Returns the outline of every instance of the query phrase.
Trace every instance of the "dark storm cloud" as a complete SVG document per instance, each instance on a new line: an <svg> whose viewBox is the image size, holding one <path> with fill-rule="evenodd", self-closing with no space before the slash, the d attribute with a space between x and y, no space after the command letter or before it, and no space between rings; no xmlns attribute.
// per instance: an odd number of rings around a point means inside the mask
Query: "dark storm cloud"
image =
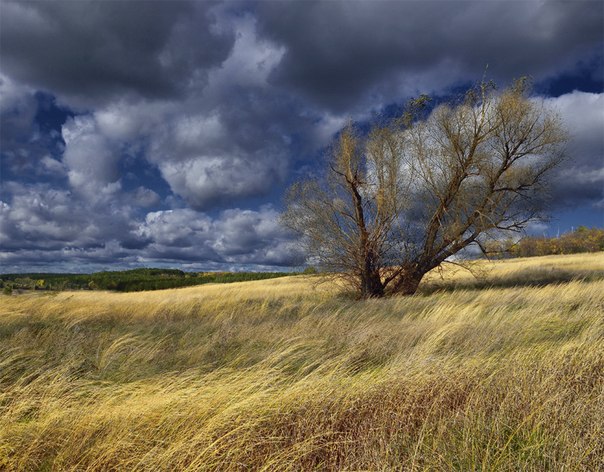
<svg viewBox="0 0 604 472"><path fill-rule="evenodd" d="M42 186L30 187L13 185L11 204L0 202L0 262L3 268L32 269L53 262L62 263L103 264L117 260L130 266L155 264L163 262L182 263L203 263L215 268L228 264L233 267L283 267L301 264L303 258L293 235L278 225L278 214L272 207L263 207L257 211L233 209L224 212L214 219L189 209L178 209L148 213L143 220L136 220L127 205L105 209L101 206L80 201L74 206L73 196L66 192L52 190Z"/></svg>
<svg viewBox="0 0 604 472"><path fill-rule="evenodd" d="M9 1L3 3L0 18L0 51L3 71L15 79L37 88L70 98L72 103L92 104L125 93L132 93L144 97L167 97L182 93L192 80L204 80L207 68L220 64L227 57L233 42L233 35L212 29L214 18L208 11L213 4L209 2L176 1L172 2L148 1L119 2L79 1Z"/></svg>
<svg viewBox="0 0 604 472"><path fill-rule="evenodd" d="M438 90L460 81L475 80L481 76L488 63L490 76L505 80L527 74L540 78L570 66L597 47L601 51L602 31L602 4L595 1L556 2L552 1L444 1L360 2L329 1L325 2L258 2L259 31L276 43L285 46L286 53L271 78L275 84L294 89L309 97L322 106L338 110L350 110L354 105L375 106L376 100L400 99L399 92L413 93Z"/></svg>
<svg viewBox="0 0 604 472"><path fill-rule="evenodd" d="M249 264L283 266L299 264L302 260L300 250L296 248L294 236L278 224L278 214L271 206L265 206L256 211L250 210L230 209L221 213L217 218L213 219L188 209L180 209L149 213L139 228L141 234L153 241L147 253L149 257L190 261L202 260L221 263Z"/></svg>
<svg viewBox="0 0 604 472"><path fill-rule="evenodd" d="M309 118L284 109L281 102L275 102L275 95L262 88L251 88L246 91L241 91L223 99L221 103L204 112L202 110L180 115L157 126L150 140L149 159L156 164L173 191L184 198L192 207L201 210L232 205L248 198L269 194L274 187L282 184L286 176L292 151L288 134L294 129L308 135L311 127Z"/></svg>
<svg viewBox="0 0 604 472"><path fill-rule="evenodd" d="M565 160L556 171L551 183L552 202L556 207L568 209L581 204L591 204L595 205L594 211L602 211L604 207L604 93L597 94L576 91L556 98L545 99L545 104L559 114L569 132L569 138Z"/></svg>
<svg viewBox="0 0 604 472"><path fill-rule="evenodd" d="M122 205L117 201L109 202L100 199L94 203L79 198L70 191L53 188L46 184L22 184L14 183L3 183L3 190L9 192L11 196L8 202L0 202L0 245L4 251L12 251L26 248L52 251L68 247L88 249L101 246L105 241L132 237L132 232L135 228L131 219L132 215L129 207Z"/></svg>
<svg viewBox="0 0 604 472"><path fill-rule="evenodd" d="M230 56L220 66L209 71L207 83L202 87L193 91L183 100L157 101L145 99L116 101L100 108L90 117L86 140L96 143L107 143L106 149L125 141L146 140L145 158L157 167L172 191L197 210L223 208L271 193L285 182L293 155L311 153L324 144L329 133L321 132L325 127L334 132L337 128L324 119L324 114L308 108L298 99L283 91L272 88L266 79L271 70L279 61L283 53L281 49L256 37L255 18L248 15L234 20L238 35ZM305 137L293 145L292 133ZM66 156L71 151L68 142ZM64 128L69 131L71 125ZM94 141L91 132L96 135Z"/></svg>
<svg viewBox="0 0 604 472"><path fill-rule="evenodd" d="M9 150L14 152L18 150L20 144L29 140L32 134L33 123L37 108L36 101L32 93L28 93L21 87L6 77L0 76L0 136L3 151Z"/></svg>

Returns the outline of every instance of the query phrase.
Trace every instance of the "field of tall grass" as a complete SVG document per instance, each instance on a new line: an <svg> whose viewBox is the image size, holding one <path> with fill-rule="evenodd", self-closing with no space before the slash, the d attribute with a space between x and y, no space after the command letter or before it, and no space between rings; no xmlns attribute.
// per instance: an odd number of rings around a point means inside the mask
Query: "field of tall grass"
<svg viewBox="0 0 604 472"><path fill-rule="evenodd" d="M138 293L79 292L40 293L0 296L0 470L217 470L325 470L604 471L604 253L586 255L554 256L475 264L479 280L454 268L430 275L414 297L355 301L318 277L299 277Z"/></svg>

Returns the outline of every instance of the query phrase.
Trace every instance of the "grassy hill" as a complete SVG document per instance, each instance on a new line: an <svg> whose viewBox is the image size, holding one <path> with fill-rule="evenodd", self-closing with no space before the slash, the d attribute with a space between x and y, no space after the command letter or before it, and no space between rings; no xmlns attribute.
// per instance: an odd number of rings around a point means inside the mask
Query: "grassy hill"
<svg viewBox="0 0 604 472"><path fill-rule="evenodd" d="M139 293L79 292L34 292L0 297L0 470L485 470L604 470L604 253L475 263L481 280L453 269L428 277L415 297L354 302L317 277L297 277Z"/></svg>

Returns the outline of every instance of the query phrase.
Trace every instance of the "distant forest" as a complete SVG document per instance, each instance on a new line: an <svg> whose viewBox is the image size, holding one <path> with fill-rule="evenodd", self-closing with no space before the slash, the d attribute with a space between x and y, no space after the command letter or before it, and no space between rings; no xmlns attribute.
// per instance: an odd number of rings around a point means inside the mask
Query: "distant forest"
<svg viewBox="0 0 604 472"><path fill-rule="evenodd" d="M535 256L569 254L604 251L604 229L592 228L588 228L584 226L580 226L575 230L556 237L534 236L527 236L514 243L515 242L509 240L499 241L494 241L487 245L486 249L488 254L494 257L508 258L513 257L531 257Z"/></svg>
<svg viewBox="0 0 604 472"><path fill-rule="evenodd" d="M142 268L124 271L111 271L88 274L33 273L19 274L6 274L0 275L0 285L5 293L11 293L13 289L44 290L108 290L126 292L174 288L198 285L208 283L224 283L268 279L295 274L283 272L207 272L191 273L173 269Z"/></svg>

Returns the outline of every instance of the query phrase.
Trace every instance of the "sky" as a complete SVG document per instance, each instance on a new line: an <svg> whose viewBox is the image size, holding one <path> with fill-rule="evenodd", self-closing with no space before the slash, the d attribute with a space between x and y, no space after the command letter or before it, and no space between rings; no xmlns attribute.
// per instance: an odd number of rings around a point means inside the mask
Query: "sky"
<svg viewBox="0 0 604 472"><path fill-rule="evenodd" d="M196 2L192 1L0 1L0 272L52 271L82 272L140 267L172 267L187 270L280 270L300 266L305 261L294 235L278 224L285 190L293 182L321 171L330 140L350 120L367 123L421 94L445 98L481 80L485 73L503 87L519 76L532 76L535 94L560 115L571 134L566 159L552 178L549 221L534 224L529 231L554 235L581 225L604 227L604 4L600 1L323 1Z"/></svg>

